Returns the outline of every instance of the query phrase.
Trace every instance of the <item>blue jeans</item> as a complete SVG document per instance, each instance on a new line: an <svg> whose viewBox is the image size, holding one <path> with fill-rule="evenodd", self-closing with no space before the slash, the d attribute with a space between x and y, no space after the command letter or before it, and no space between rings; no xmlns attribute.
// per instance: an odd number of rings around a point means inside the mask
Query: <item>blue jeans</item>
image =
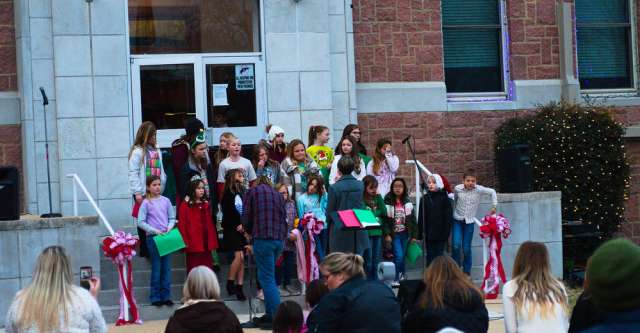
<svg viewBox="0 0 640 333"><path fill-rule="evenodd" d="M470 274L472 263L471 245L475 226L475 223L468 224L463 221L453 219L452 240L452 256L453 258L463 270L465 274ZM462 250L464 258L463 262L460 256L460 251Z"/></svg>
<svg viewBox="0 0 640 333"><path fill-rule="evenodd" d="M409 235L407 231L399 233L395 233L393 237L393 244L394 262L396 269L396 274L395 279L399 280L399 273L405 273L405 258Z"/></svg>
<svg viewBox="0 0 640 333"><path fill-rule="evenodd" d="M381 236L370 236L369 238L371 247L365 250L364 254L365 264L367 275L369 280L377 280L377 266L381 259Z"/></svg>
<svg viewBox="0 0 640 333"><path fill-rule="evenodd" d="M265 301L266 315L273 320L280 302L280 296L275 277L275 263L278 256L279 256L283 246L282 241L265 239L254 239L253 248L257 270L258 279L263 290Z"/></svg>
<svg viewBox="0 0 640 333"><path fill-rule="evenodd" d="M161 257L158 252L156 245L153 239L155 237L147 234L146 243L148 249L151 262L150 300L150 302L166 301L171 299L170 290L171 292L171 254L166 255Z"/></svg>

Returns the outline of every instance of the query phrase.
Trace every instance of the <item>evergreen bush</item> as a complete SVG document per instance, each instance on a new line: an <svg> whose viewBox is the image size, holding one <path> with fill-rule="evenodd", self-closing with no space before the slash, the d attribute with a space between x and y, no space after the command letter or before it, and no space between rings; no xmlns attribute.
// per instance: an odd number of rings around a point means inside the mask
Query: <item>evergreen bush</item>
<svg viewBox="0 0 640 333"><path fill-rule="evenodd" d="M561 102L539 106L537 112L523 117L511 119L500 126L496 131L496 152L514 144L529 144L531 151L534 191L562 191L562 220L580 220L584 223L595 224L606 238L619 229L620 224L624 221L624 201L628 199L630 183L630 168L626 157L623 139L624 127L613 119L610 108L605 106L591 106Z"/></svg>

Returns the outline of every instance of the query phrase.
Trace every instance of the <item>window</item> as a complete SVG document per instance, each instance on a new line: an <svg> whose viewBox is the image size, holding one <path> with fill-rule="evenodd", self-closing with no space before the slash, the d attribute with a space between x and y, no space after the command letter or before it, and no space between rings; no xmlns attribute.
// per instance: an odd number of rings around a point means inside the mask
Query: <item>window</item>
<svg viewBox="0 0 640 333"><path fill-rule="evenodd" d="M589 90L596 89L617 89L634 88L632 27L629 0L575 0L578 70L579 80L581 89Z"/></svg>
<svg viewBox="0 0 640 333"><path fill-rule="evenodd" d="M188 53L207 53L260 52L259 0L129 0L129 34L131 54L165 54Z"/></svg>
<svg viewBox="0 0 640 333"><path fill-rule="evenodd" d="M505 75L503 70L502 51L503 35L502 37L501 0L442 0L443 33L445 82L448 93L505 93Z"/></svg>

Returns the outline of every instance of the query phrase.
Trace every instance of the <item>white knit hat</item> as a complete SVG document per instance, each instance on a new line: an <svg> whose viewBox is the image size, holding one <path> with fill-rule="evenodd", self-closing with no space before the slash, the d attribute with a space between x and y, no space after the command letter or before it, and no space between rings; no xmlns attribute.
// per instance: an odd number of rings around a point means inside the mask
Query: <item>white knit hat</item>
<svg viewBox="0 0 640 333"><path fill-rule="evenodd" d="M434 179L436 184L436 188L439 190L444 188L444 183L441 176L438 174L432 174L432 175Z"/></svg>
<svg viewBox="0 0 640 333"><path fill-rule="evenodd" d="M277 134L285 134L284 130L282 128L275 125L272 125L268 133L268 139L269 141L273 141L275 138Z"/></svg>

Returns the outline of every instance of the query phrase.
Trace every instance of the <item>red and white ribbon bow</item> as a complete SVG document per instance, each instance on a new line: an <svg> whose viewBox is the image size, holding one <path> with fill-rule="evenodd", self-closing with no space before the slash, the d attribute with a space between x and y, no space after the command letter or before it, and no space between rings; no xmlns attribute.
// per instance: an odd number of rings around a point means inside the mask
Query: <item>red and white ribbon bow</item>
<svg viewBox="0 0 640 333"><path fill-rule="evenodd" d="M510 235L511 231L510 223L502 214L485 216L482 220L482 225L480 228L480 237L489 239L488 250L489 254L485 269L484 279L481 288L485 294L485 299L494 299L498 297L500 281L506 283L506 277L501 257L502 237L506 238Z"/></svg>
<svg viewBox="0 0 640 333"><path fill-rule="evenodd" d="M142 324L142 320L140 319L133 291L132 266L132 258L136 255L135 246L139 242L138 238L122 231L118 231L112 236L106 237L102 242L102 249L105 255L118 267L120 294L120 311L118 320L116 322L116 326L135 323L136 324ZM125 312L128 311L128 320L125 319ZM126 309L125 300L128 305L128 310ZM126 264L126 277L124 273L125 268Z"/></svg>

